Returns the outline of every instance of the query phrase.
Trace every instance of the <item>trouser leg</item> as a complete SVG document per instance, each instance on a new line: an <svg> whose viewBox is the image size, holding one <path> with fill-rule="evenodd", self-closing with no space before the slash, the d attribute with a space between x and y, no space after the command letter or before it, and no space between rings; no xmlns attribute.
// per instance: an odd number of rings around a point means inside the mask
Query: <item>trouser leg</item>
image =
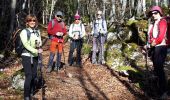
<svg viewBox="0 0 170 100"><path fill-rule="evenodd" d="M99 40L100 43L98 44L100 44L99 49L99 61L98 62L102 64L106 63L105 62L104 55L104 50L105 52L104 48L105 38L104 36L101 36Z"/></svg>
<svg viewBox="0 0 170 100"><path fill-rule="evenodd" d="M77 43L77 65L81 66L82 62L81 61L81 52L83 40L79 40Z"/></svg>
<svg viewBox="0 0 170 100"><path fill-rule="evenodd" d="M31 94L33 95L34 90L35 92L36 86L37 85L39 84L36 84L37 80L36 81L37 75L37 71L38 61L38 57L33 57L33 64L31 68L32 72L32 76L31 87L30 85L31 89Z"/></svg>
<svg viewBox="0 0 170 100"><path fill-rule="evenodd" d="M164 94L162 93L166 92L167 88L167 83L166 76L164 70L164 64L167 52L167 48L164 46L158 46L160 47L155 47L155 49L153 55L153 59L154 73L158 78L158 82L159 86L158 90L159 94Z"/></svg>
<svg viewBox="0 0 170 100"><path fill-rule="evenodd" d="M62 53L57 53L56 56L57 54L56 58L57 56L56 60L55 69L53 69L58 71L60 66L61 66L61 59Z"/></svg>
<svg viewBox="0 0 170 100"><path fill-rule="evenodd" d="M32 77L32 73L31 66L32 68L31 63L31 58L26 56L22 56L22 64L24 68L25 77L24 88L24 98L28 97L29 99L30 95L31 85Z"/></svg>
<svg viewBox="0 0 170 100"><path fill-rule="evenodd" d="M70 49L68 59L68 64L71 66L72 65L74 61L73 57L73 53L75 48L75 41L72 41L70 44Z"/></svg>
<svg viewBox="0 0 170 100"><path fill-rule="evenodd" d="M93 46L92 59L92 63L95 64L97 63L96 59L97 49L97 38L95 37L93 37Z"/></svg>
<svg viewBox="0 0 170 100"><path fill-rule="evenodd" d="M51 52L50 53L48 64L48 67L47 72L51 72L52 71L53 61L55 54Z"/></svg>

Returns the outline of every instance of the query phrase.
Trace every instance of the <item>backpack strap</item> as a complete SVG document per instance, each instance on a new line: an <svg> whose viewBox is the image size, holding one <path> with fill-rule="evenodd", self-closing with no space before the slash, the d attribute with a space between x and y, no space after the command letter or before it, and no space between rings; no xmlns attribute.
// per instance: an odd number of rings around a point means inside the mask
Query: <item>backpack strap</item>
<svg viewBox="0 0 170 100"><path fill-rule="evenodd" d="M102 27L104 30L104 20L102 18Z"/></svg>
<svg viewBox="0 0 170 100"><path fill-rule="evenodd" d="M80 23L81 33L82 31L82 23ZM74 25L74 24L73 22L72 29L73 31Z"/></svg>
<svg viewBox="0 0 170 100"><path fill-rule="evenodd" d="M55 23L54 18L52 21L52 29L54 27Z"/></svg>
<svg viewBox="0 0 170 100"><path fill-rule="evenodd" d="M82 23L80 23L81 33L82 31ZM73 22L72 29L73 30L75 24ZM80 33L79 31L79 35L80 37Z"/></svg>
<svg viewBox="0 0 170 100"><path fill-rule="evenodd" d="M56 23L54 19L52 21L52 29L54 27ZM64 22L62 22L64 21L60 22L60 24L63 30L64 28Z"/></svg>
<svg viewBox="0 0 170 100"><path fill-rule="evenodd" d="M27 41L31 40L30 39L31 33L26 27L25 29L27 33Z"/></svg>

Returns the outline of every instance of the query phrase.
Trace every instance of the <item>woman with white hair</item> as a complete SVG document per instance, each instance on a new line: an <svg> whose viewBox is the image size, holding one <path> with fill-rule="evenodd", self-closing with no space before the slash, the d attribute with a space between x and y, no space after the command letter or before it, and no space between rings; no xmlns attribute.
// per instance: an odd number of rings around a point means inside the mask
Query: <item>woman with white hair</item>
<svg viewBox="0 0 170 100"><path fill-rule="evenodd" d="M92 63L95 64L105 64L104 53L104 45L107 32L107 26L106 22L103 18L103 16L102 11L98 10L100 11L97 11L97 17L95 21L94 21L92 26L92 30L91 34L93 35L93 48L92 59ZM97 56L96 55L99 50L99 57L95 57ZM97 59L98 58L98 62Z"/></svg>

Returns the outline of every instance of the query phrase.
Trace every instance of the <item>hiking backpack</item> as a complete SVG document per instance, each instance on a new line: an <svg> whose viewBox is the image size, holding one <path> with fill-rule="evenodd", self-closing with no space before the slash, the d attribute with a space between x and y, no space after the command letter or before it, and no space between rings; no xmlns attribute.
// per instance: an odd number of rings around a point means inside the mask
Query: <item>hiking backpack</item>
<svg viewBox="0 0 170 100"><path fill-rule="evenodd" d="M18 29L15 33L14 36L13 40L14 38L13 42L15 46L14 45L15 49L15 53L18 54L16 55L20 57L22 53L25 48L22 42L20 36L20 32L21 34L22 29ZM25 28L24 30L26 30L27 34L27 41L29 41L31 33L28 29Z"/></svg>
<svg viewBox="0 0 170 100"><path fill-rule="evenodd" d="M165 18L167 22L167 26L166 39L166 43L169 47L170 45L170 16L169 16L165 17Z"/></svg>

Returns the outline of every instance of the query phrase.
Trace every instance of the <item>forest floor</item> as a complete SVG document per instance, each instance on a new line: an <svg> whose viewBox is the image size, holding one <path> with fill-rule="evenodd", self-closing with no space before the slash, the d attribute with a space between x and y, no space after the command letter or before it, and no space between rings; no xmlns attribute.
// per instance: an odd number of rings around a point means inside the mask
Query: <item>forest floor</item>
<svg viewBox="0 0 170 100"><path fill-rule="evenodd" d="M95 65L91 64L90 60L87 55L83 55L82 59L83 63L83 67L66 66L67 64L68 55L69 49L69 42L66 43L64 49L64 55L62 56L62 60L63 64L66 64L66 65L61 68L60 68L59 72L52 71L51 73L46 73L48 59L49 57L49 41L47 41L43 47L44 52L43 53L43 74L45 81L45 86L43 89L39 89L35 95L34 96L34 100L44 100L41 98L45 97L45 100L148 100L148 97L144 95L145 93L140 89L131 84L127 77L123 77L106 65ZM9 81L9 77L10 79L14 73L22 68L19 63L13 63L2 73L4 73L6 78L0 79L0 100L22 100L23 98L23 92L18 92L12 88L11 87L11 81Z"/></svg>

